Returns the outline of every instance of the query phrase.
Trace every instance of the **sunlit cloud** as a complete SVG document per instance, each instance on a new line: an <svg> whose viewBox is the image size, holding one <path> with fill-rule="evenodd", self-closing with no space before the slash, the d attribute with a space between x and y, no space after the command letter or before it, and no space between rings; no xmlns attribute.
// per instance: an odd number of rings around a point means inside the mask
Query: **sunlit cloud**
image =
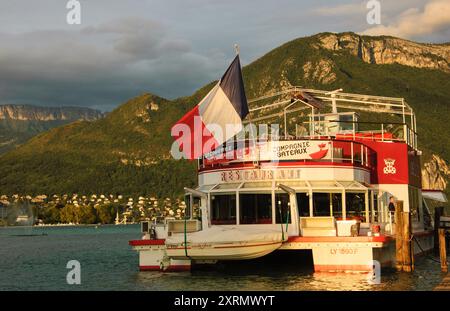
<svg viewBox="0 0 450 311"><path fill-rule="evenodd" d="M411 39L418 39L422 40L428 37L428 39L434 38L438 38L444 41L450 41L450 1L446 0L432 0L425 4L423 8L414 7L405 10L397 18L387 25L379 25L369 28L362 32L363 34L370 35L388 35Z"/></svg>

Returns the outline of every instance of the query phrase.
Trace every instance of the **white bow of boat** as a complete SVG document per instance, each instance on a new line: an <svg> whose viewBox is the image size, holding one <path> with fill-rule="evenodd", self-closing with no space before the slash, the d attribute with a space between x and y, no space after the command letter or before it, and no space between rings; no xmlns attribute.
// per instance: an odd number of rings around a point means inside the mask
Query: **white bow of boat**
<svg viewBox="0 0 450 311"><path fill-rule="evenodd" d="M214 226L204 230L187 234L185 244L185 236L181 233L167 237L166 241L167 255L172 258L186 258L208 260L235 260L252 259L264 256L274 251L280 247L283 241L281 231L233 226Z"/></svg>

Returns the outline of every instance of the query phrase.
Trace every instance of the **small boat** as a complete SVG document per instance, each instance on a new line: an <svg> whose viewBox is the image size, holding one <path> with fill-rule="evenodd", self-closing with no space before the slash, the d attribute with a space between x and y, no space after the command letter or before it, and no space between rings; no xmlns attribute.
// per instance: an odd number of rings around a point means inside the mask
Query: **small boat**
<svg viewBox="0 0 450 311"><path fill-rule="evenodd" d="M254 229L256 228L242 228L231 226L215 226L204 230L191 233L186 236L186 244L184 234L173 235L167 238L165 243L167 254L170 258L179 259L218 260L240 260L253 259L264 256L278 249L283 243L282 235L281 231Z"/></svg>

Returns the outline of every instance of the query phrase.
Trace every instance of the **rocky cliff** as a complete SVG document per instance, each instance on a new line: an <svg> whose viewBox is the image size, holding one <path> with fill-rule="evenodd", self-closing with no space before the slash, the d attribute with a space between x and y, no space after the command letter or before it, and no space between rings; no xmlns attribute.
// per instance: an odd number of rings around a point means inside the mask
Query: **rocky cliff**
<svg viewBox="0 0 450 311"><path fill-rule="evenodd" d="M339 34L325 33L319 35L320 42L318 46L335 51L346 50L361 59L366 63L379 64L393 64L395 63L412 67L443 70L441 71L450 72L450 44L426 44L418 43L398 38L385 36L381 37L362 36L354 33L343 33Z"/></svg>
<svg viewBox="0 0 450 311"><path fill-rule="evenodd" d="M10 119L10 120L33 121L64 121L87 120L95 120L103 117L103 113L97 110L83 107L43 107L27 105L0 105L0 120Z"/></svg>
<svg viewBox="0 0 450 311"><path fill-rule="evenodd" d="M104 113L93 109L81 107L45 107L26 105L0 105L0 154L10 150L25 142L34 136L49 129L80 120L87 121L92 121L100 119L104 117Z"/></svg>
<svg viewBox="0 0 450 311"><path fill-rule="evenodd" d="M440 156L433 154L431 160L425 163L422 169L422 185L423 189L445 190L447 186L448 180L450 177L450 168L446 162Z"/></svg>

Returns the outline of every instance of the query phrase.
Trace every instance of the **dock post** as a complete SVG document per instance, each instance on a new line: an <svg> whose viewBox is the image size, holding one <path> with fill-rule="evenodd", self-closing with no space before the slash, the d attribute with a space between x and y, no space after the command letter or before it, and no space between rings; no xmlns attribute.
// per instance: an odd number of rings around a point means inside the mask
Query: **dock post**
<svg viewBox="0 0 450 311"><path fill-rule="evenodd" d="M440 253L439 241L439 237L440 219L442 215L443 217L444 211L444 207L437 207L435 208L434 221L434 254L437 255Z"/></svg>
<svg viewBox="0 0 450 311"><path fill-rule="evenodd" d="M402 249L403 247L402 238L403 240L403 216L402 218L403 210L403 201L397 201L395 207L395 223L396 245L396 267L397 271L402 271L403 269L403 263L404 261Z"/></svg>
<svg viewBox="0 0 450 311"><path fill-rule="evenodd" d="M411 217L410 212L403 212L403 235L402 242L403 246L402 249L404 261L403 264L403 271L408 272L412 272L414 269L414 255L412 239L412 232Z"/></svg>
<svg viewBox="0 0 450 311"><path fill-rule="evenodd" d="M445 230L444 228L440 228L438 229L439 237L439 248L441 267L441 271L444 272L448 272L447 258L446 253L446 247Z"/></svg>

